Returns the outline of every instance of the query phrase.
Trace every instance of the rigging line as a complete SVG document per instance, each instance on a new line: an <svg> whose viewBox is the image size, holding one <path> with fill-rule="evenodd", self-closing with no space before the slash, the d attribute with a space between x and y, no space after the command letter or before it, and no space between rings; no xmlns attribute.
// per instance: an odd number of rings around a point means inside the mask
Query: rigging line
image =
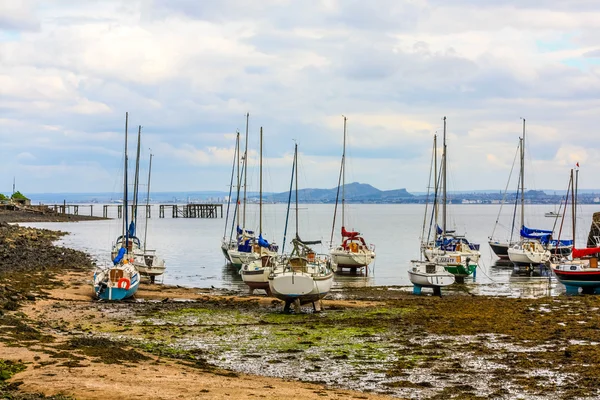
<svg viewBox="0 0 600 400"><path fill-rule="evenodd" d="M239 132L237 132L236 145L234 152L233 163L231 174L230 185L227 208L225 226L223 239L227 238L226 237L226 233L228 225L229 214L231 201L231 197L233 189L233 182L237 157L237 143L239 140Z"/></svg>
<svg viewBox="0 0 600 400"><path fill-rule="evenodd" d="M433 224L435 216L435 212L438 204L438 199L439 201L437 190L434 195L434 206L432 209L432 214L430 222L429 227L427 238L427 243L430 241L431 237L431 228ZM439 174L438 175L438 183L437 181L435 188L439 188L442 177L441 173ZM436 222L436 238L437 236L437 231L438 225L436 220ZM442 168L442 166L440 166L440 171Z"/></svg>
<svg viewBox="0 0 600 400"><path fill-rule="evenodd" d="M520 175L517 184L517 190L515 196L515 200L513 212L513 217L512 224L510 232L511 232L509 242L509 247L511 242L512 244L513 238L514 230L516 218L516 214L519 198L520 188L519 190L521 180L521 176Z"/></svg>
<svg viewBox="0 0 600 400"><path fill-rule="evenodd" d="M234 229L234 225L236 225L236 217L238 216L240 207L240 188L242 176L245 172L246 166L245 160L242 160L242 164L240 174L241 172L241 174L238 180L236 201L236 205L234 209L234 214L232 220L231 230L230 235L230 242L231 242L233 235ZM243 227L243 230L245 230L245 227Z"/></svg>
<svg viewBox="0 0 600 400"><path fill-rule="evenodd" d="M508 188L509 187L517 157L519 153L520 143L519 143L517 147L511 168L508 181L507 182L501 203L500 209L498 213L495 225L491 235L488 239L492 239L494 236L497 225L498 225L503 206L505 202L507 194ZM511 236L512 238L512 234L511 232Z"/></svg>
<svg viewBox="0 0 600 400"><path fill-rule="evenodd" d="M433 167L435 151L435 146L432 150L432 156L430 166L429 176L428 180L427 191L425 209L421 236L420 240L422 245L425 234L425 227L426 223L430 192ZM434 147L435 145L435 138L434 140ZM422 257L422 253L421 251L421 255Z"/></svg>
<svg viewBox="0 0 600 400"><path fill-rule="evenodd" d="M484 268L483 267L479 265L479 261L476 265L477 265L477 269L478 267L482 273L491 281L494 283L500 283L492 278L486 273ZM482 263L483 265L483 260Z"/></svg>
<svg viewBox="0 0 600 400"><path fill-rule="evenodd" d="M338 180L338 185L337 189L335 205L334 210L334 214L332 226L331 236L330 241L332 247L333 245L333 238L334 234L336 217L339 198L341 179L342 181L342 176L344 165L344 161L345 155L342 155L342 160L340 168L340 172Z"/></svg>
<svg viewBox="0 0 600 400"><path fill-rule="evenodd" d="M560 239L561 237L564 220L566 213L566 209L567 203L569 196L573 184L573 178L572 171L571 173L566 194L565 207L565 211L561 220L560 228L559 229L558 240L557 244L555 248L556 252L558 252L558 247L560 243ZM558 219L557 217L556 220Z"/></svg>

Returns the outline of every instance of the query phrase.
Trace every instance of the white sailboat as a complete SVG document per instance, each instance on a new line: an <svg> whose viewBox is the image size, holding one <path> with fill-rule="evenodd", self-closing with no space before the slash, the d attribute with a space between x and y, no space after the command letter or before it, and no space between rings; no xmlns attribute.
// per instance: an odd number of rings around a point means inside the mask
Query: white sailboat
<svg viewBox="0 0 600 400"><path fill-rule="evenodd" d="M591 245L595 247L575 248L577 202L579 165L577 162L577 167L575 180L573 180L573 170L571 170L569 186L571 191L572 207L572 226L573 244L572 259L564 258L550 266L559 281L565 286L567 294L579 294L580 287L583 294L600 294L600 270L598 267L598 257L600 250L597 243ZM569 194L569 190L566 197L568 200Z"/></svg>
<svg viewBox="0 0 600 400"><path fill-rule="evenodd" d="M258 242L259 238L255 236L254 231L248 230L246 227L247 190L248 148L248 138L249 112L246 115L246 125L245 148L243 160L244 161L243 178L244 182L242 227L239 226L239 218L238 221L238 226L236 227L237 239L235 248L228 250L228 253L231 264L235 267L241 268L244 264L248 264L261 258L263 251L261 251ZM270 244L269 250L277 254L277 245Z"/></svg>
<svg viewBox="0 0 600 400"><path fill-rule="evenodd" d="M472 275L476 268L480 257L479 244L470 243L464 236L456 235L455 231L447 229L447 156L446 133L446 117L444 117L443 153L442 158L442 227L437 226L437 219L435 224L436 238L434 241L423 241L421 247L423 254L428 261L443 265L446 270L454 275L457 280L464 280L465 277ZM435 206L437 211L437 181L436 184L436 197Z"/></svg>
<svg viewBox="0 0 600 400"><path fill-rule="evenodd" d="M154 283L157 276L163 275L166 268L165 260L156 253L156 250L147 248L148 217L148 213L146 212L145 226L143 247L138 249L133 249L133 264L139 271L142 276L146 276L150 278L151 283ZM152 161L153 154L150 154L146 203L146 209L148 209L150 196L150 185Z"/></svg>
<svg viewBox="0 0 600 400"><path fill-rule="evenodd" d="M322 308L320 300L328 294L333 282L333 272L331 268L331 260L328 254L317 254L310 246L321 243L321 241L302 241L298 234L298 183L297 174L298 168L297 163L298 155L296 143L294 154L294 159L291 184L295 178L296 184L296 234L292 241L293 249L289 255L282 256L274 267L272 272L268 277L270 290L273 296L285 301L284 311L288 312L293 303L296 312L299 312L302 304L312 303L316 312ZM287 219L284 233L283 252L285 244L285 238L287 230ZM288 217L289 215L290 201L288 201ZM291 185L290 186L290 200L291 198Z"/></svg>
<svg viewBox="0 0 600 400"><path fill-rule="evenodd" d="M231 262L229 251L235 250L237 246L237 240L233 238L234 227L232 220L232 224L229 237L227 237L227 230L229 226L229 216L233 187L234 172L237 168L237 184L236 182L237 192L236 203L234 209L234 220L236 215L238 215L238 210L240 179L240 161L239 157L240 145L240 134L238 130L236 133L236 144L234 154L234 158L230 182L230 189L228 199L224 232L221 244L221 250L227 262Z"/></svg>
<svg viewBox="0 0 600 400"><path fill-rule="evenodd" d="M529 233L525 231L525 220L524 181L524 155L525 133L525 125L526 121L523 117L523 136L521 139L521 164L520 169L521 213L521 227L522 239L508 248L507 252L509 260L516 265L538 265L550 261L551 252L541 244L540 241L525 237L522 233ZM534 230L544 234L553 232L549 231Z"/></svg>
<svg viewBox="0 0 600 400"><path fill-rule="evenodd" d="M375 259L375 246L372 244L367 244L358 231L347 231L345 227L345 173L346 151L346 132L347 118L343 115L344 123L343 152L341 163L341 179L342 183L341 188L342 192L341 201L341 231L342 243L331 248L330 253L333 266L340 270L346 268L354 270L366 267ZM333 244L333 238L335 227L335 219L337 212L337 200L336 202L332 227L331 243ZM340 183L338 180L338 194L340 189Z"/></svg>
<svg viewBox="0 0 600 400"><path fill-rule="evenodd" d="M132 246L128 233L128 211L127 168L128 161L127 152L127 143L128 113L126 113L125 135L124 158L123 197L123 209L124 213L123 218L121 241L121 245L116 256L111 257L113 265L105 268L100 267L95 270L93 276L93 289L96 297L102 300L122 300L131 297L137 292L140 282L140 274L136 267L131 263L132 259L130 253Z"/></svg>
<svg viewBox="0 0 600 400"><path fill-rule="evenodd" d="M276 263L277 256L277 252L272 250L273 246L266 241L262 236L262 209L263 175L262 170L263 162L262 158L263 154L263 132L261 126L260 131L260 167L259 177L260 182L259 195L259 235L253 246L252 252L258 256L258 258L242 265L240 272L242 279L250 289L251 294L256 289L263 289L270 295L269 281L268 278L272 270Z"/></svg>
<svg viewBox="0 0 600 400"><path fill-rule="evenodd" d="M447 271L444 265L435 262L418 260L413 260L411 268L408 271L409 278L413 286L413 293L420 294L423 287L434 289L434 294L441 295L441 288L452 284L456 281L454 275ZM432 160L434 174L434 187L435 196L436 200L438 188L437 183L437 136L434 135L433 153ZM421 237L421 243L425 238L425 229L428 212L428 204L426 204ZM437 201L434 201L434 210L436 225L437 227ZM428 189L427 198L429 198L429 190L430 186L428 184Z"/></svg>

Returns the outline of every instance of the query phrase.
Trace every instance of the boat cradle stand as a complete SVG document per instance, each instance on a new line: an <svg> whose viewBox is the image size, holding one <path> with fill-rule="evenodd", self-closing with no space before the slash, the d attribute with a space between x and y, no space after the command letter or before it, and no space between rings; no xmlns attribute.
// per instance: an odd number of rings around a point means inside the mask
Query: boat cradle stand
<svg viewBox="0 0 600 400"><path fill-rule="evenodd" d="M293 304L295 313L300 313L301 311L301 306L300 299L297 299L293 301L285 301L284 312L285 313L290 313L291 309L291 305ZM322 301L320 300L316 300L318 301L312 302L313 308L314 313L320 312L323 310Z"/></svg>
<svg viewBox="0 0 600 400"><path fill-rule="evenodd" d="M413 284L413 294L417 295L421 295L422 290L423 286L415 284ZM431 287L429 288L433 289L433 294L437 296L442 296L440 287L436 287L424 286L427 288Z"/></svg>

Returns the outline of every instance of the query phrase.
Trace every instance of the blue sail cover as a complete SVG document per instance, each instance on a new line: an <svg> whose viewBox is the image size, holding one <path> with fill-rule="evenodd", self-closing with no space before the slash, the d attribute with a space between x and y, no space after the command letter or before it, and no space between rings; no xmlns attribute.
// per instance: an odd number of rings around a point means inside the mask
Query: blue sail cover
<svg viewBox="0 0 600 400"><path fill-rule="evenodd" d="M127 249L123 247L121 247L116 257L115 257L113 261L114 265L117 265L123 258L126 253Z"/></svg>
<svg viewBox="0 0 600 400"><path fill-rule="evenodd" d="M523 226L520 231L520 236L525 238L532 239L540 240L544 244L548 243L552 234L552 230L533 229Z"/></svg>
<svg viewBox="0 0 600 400"><path fill-rule="evenodd" d="M129 226L128 235L132 237L136 235L135 234L136 229L134 221L132 220Z"/></svg>
<svg viewBox="0 0 600 400"><path fill-rule="evenodd" d="M247 229L242 230L238 225L237 228L237 233L241 235L242 234L245 232L246 233L252 235L254 234L254 231L246 230Z"/></svg>
<svg viewBox="0 0 600 400"><path fill-rule="evenodd" d="M443 234L443 229L438 225L436 225L437 234L439 235ZM455 230L446 230L446 234L451 234L455 233Z"/></svg>
<svg viewBox="0 0 600 400"><path fill-rule="evenodd" d="M270 245L267 240L265 240L262 236L262 234L260 234L258 240L258 242L259 246L265 248L269 248L270 246Z"/></svg>

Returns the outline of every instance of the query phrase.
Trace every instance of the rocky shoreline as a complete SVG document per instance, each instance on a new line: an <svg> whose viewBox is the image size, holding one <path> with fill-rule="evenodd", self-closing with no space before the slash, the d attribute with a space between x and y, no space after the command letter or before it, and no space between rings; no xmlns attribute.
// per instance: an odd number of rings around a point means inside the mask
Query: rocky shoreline
<svg viewBox="0 0 600 400"><path fill-rule="evenodd" d="M95 302L90 282L93 263L86 254L51 244L63 233L0 223L0 397L13 399L198 398L215 399L238 398L372 399L387 398L459 399L579 399L600 397L600 349L600 300L593 296L523 299L472 296L459 291L444 297L416 296L391 288L381 287L340 290L324 302L324 313L282 314L282 304L276 299L218 290L142 284L134 300L120 303Z"/></svg>

